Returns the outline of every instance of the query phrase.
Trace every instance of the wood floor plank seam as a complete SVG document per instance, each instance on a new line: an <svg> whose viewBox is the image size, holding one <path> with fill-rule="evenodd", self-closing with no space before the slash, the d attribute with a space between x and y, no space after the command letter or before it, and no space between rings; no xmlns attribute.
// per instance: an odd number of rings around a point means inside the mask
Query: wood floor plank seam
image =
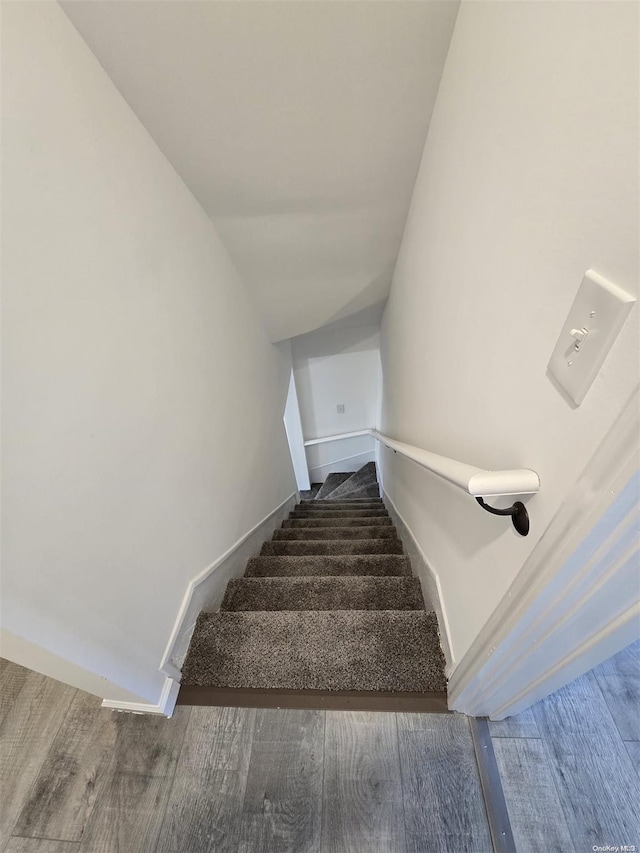
<svg viewBox="0 0 640 853"><path fill-rule="evenodd" d="M405 790L404 769L401 750L400 747L400 736L398 718L398 714L394 712L398 758L398 764L400 771L400 785L402 800L402 816L405 834L405 847L408 847L407 838L407 822L406 805Z"/></svg>
<svg viewBox="0 0 640 853"><path fill-rule="evenodd" d="M324 829L326 802L325 793L326 765L326 744L327 722L327 713L325 709L323 712L323 750L322 773L322 787L321 785L322 796L320 822L320 851L324 851Z"/></svg>
<svg viewBox="0 0 640 853"><path fill-rule="evenodd" d="M62 843L67 844L75 844L79 845L81 841L58 838L54 838L46 836L34 836L26 835L19 833L12 833L11 838L22 838L27 840L42 841L49 841Z"/></svg>

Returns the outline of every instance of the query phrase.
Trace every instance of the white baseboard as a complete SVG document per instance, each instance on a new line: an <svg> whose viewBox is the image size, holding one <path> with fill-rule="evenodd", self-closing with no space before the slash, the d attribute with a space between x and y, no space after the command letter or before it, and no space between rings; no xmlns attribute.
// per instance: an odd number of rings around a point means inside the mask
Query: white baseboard
<svg viewBox="0 0 640 853"><path fill-rule="evenodd" d="M258 554L263 542L271 536L274 530L288 514L299 498L297 490L238 540L220 557L188 583L172 630L160 664L160 669L168 678L179 682L181 677L181 667L187 652L198 614L204 610L212 612L219 608L229 580L243 575L248 558Z"/></svg>
<svg viewBox="0 0 640 853"><path fill-rule="evenodd" d="M390 496L384 492L383 484L379 481L381 495L387 504L395 525L398 529L400 538L404 541L409 559L415 575L421 580L429 605L435 610L440 628L440 639L446 663L446 674L449 676L455 666L455 660L453 656L449 623L442 595L440 580L438 575L427 558L412 531L398 510Z"/></svg>
<svg viewBox="0 0 640 853"><path fill-rule="evenodd" d="M21 666L72 686L101 698L106 694L121 702L134 702L142 701L138 695L120 686L104 675L94 672L35 643L9 631L5 628L0 628L0 656Z"/></svg>
<svg viewBox="0 0 640 853"><path fill-rule="evenodd" d="M103 708L126 712L142 714L153 714L171 717L174 710L180 685L179 681L177 681L167 676L157 704L104 699L102 703Z"/></svg>

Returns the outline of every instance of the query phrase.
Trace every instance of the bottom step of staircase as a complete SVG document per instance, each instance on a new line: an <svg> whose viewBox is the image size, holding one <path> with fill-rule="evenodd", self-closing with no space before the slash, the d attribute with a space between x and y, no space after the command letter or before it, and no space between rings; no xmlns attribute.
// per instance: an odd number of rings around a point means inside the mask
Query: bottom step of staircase
<svg viewBox="0 0 640 853"><path fill-rule="evenodd" d="M188 655L182 670L182 686L342 691L363 690L398 692L427 692L447 690L435 613L419 610L349 610L311 611L262 611L201 613L196 624Z"/></svg>

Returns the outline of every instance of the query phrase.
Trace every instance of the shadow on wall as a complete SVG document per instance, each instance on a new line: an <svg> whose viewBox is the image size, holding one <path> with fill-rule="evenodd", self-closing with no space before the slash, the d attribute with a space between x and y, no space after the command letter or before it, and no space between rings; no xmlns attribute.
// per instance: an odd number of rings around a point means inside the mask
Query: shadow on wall
<svg viewBox="0 0 640 853"><path fill-rule="evenodd" d="M320 328L291 339L294 363L297 351L299 357L314 358L330 357L345 352L356 351L359 344L363 344L362 350L374 348L379 350L379 340L372 344L372 328L379 329L386 302L385 299L368 307L335 320Z"/></svg>
<svg viewBox="0 0 640 853"><path fill-rule="evenodd" d="M348 321L350 325L368 324L375 322L380 323L389 292L393 274L393 265L387 270L375 278L355 296L351 299L338 311L328 318L323 328L342 320ZM376 317L375 321L369 319L367 312Z"/></svg>

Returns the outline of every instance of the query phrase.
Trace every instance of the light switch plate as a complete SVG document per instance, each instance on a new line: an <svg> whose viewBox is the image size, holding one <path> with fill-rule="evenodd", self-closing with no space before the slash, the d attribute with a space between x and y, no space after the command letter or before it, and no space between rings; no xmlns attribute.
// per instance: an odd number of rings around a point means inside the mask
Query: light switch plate
<svg viewBox="0 0 640 853"><path fill-rule="evenodd" d="M588 270L585 274L548 365L549 372L577 405L581 403L600 369L624 322L635 301L633 296L592 270Z"/></svg>

